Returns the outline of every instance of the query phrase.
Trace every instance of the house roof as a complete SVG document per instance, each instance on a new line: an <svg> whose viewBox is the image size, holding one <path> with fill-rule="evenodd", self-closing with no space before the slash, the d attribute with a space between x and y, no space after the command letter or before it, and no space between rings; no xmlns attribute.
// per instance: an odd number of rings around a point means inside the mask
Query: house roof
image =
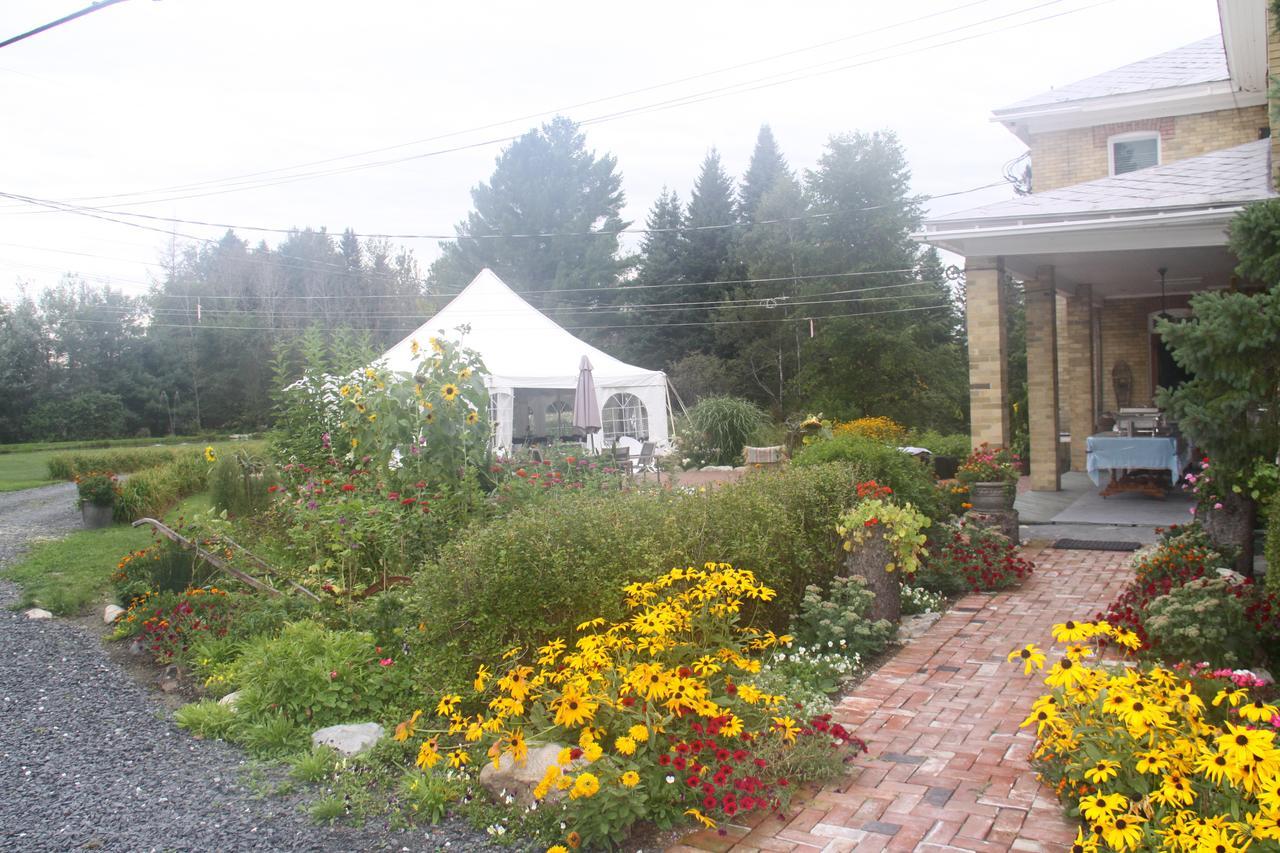
<svg viewBox="0 0 1280 853"><path fill-rule="evenodd" d="M1213 35L1187 45L1038 94L993 111L997 118L1002 119L1026 110L1070 102L1230 80L1231 76L1221 35Z"/></svg>
<svg viewBox="0 0 1280 853"><path fill-rule="evenodd" d="M978 227L1032 219L1070 220L1109 217L1126 214L1168 212L1173 210L1231 206L1273 197L1269 176L1269 139L1260 140L1163 165L1012 199L928 219L925 224L925 239L932 231L949 230L966 225Z"/></svg>

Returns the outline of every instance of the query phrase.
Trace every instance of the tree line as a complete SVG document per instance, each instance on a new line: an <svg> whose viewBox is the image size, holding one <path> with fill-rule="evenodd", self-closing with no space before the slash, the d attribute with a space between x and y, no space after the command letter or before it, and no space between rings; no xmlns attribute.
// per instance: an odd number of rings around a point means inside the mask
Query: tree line
<svg viewBox="0 0 1280 853"><path fill-rule="evenodd" d="M231 231L218 241L171 247L149 295L133 297L68 276L57 288L0 307L0 441L219 429L248 431L267 425L276 386L316 361L343 370L400 339L461 290L481 268L490 267L528 301L574 333L626 361L666 371L685 404L715 392L748 397L780 417L810 410L841 418L880 413L920 426L957 430L968 420L965 357L960 312L937 255L910 239L920 223L922 202L909 191L910 172L902 147L891 131L834 136L813 168L793 170L767 125L761 128L746 172L736 181L711 148L687 197L665 188L639 226L622 219L625 196L616 157L594 153L573 121L559 117L526 133L499 154L491 178L472 190L473 207L423 278L411 253L383 241L304 228L275 245L251 245ZM643 231L638 251L625 252L619 237L629 229Z"/></svg>

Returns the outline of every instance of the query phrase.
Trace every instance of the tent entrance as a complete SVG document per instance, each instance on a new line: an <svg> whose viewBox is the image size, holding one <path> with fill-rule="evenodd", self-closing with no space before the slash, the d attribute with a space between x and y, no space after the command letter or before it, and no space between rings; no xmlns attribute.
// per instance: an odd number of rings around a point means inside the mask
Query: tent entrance
<svg viewBox="0 0 1280 853"><path fill-rule="evenodd" d="M586 437L576 433L572 425L573 406L575 392L573 388L555 389L530 389L516 388L513 397L512 443L517 446L549 445L565 442L581 442Z"/></svg>

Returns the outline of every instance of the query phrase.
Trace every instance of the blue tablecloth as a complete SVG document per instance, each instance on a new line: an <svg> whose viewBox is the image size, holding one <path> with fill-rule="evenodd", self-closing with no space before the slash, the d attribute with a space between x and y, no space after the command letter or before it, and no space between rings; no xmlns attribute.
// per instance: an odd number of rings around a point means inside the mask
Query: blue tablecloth
<svg viewBox="0 0 1280 853"><path fill-rule="evenodd" d="M1182 470L1189 461L1189 449L1179 450L1178 438L1171 436L1127 436L1110 433L1104 433L1087 437L1087 473L1096 485L1101 485L1104 470L1165 469L1170 472L1171 485L1177 485Z"/></svg>

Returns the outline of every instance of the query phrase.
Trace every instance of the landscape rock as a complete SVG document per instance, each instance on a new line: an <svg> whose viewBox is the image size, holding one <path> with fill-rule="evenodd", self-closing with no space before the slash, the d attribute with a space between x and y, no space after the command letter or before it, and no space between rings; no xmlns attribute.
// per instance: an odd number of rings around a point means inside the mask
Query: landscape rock
<svg viewBox="0 0 1280 853"><path fill-rule="evenodd" d="M534 801L532 791L542 779L548 767L557 764L557 757L564 746L559 744L551 743L537 746L531 745L525 762L518 766L512 757L505 753L500 756L497 768L490 760L481 770L478 781L499 799L505 794L515 797L521 804L528 805ZM552 802L564 793L553 789L548 794L547 800Z"/></svg>
<svg viewBox="0 0 1280 853"><path fill-rule="evenodd" d="M32 620L44 620L51 619L54 615L50 612L40 608L31 608L24 612L27 619Z"/></svg>
<svg viewBox="0 0 1280 853"><path fill-rule="evenodd" d="M940 618L942 614L937 612L928 612L905 617L901 621L898 628L897 639L899 643L907 643L924 635Z"/></svg>
<svg viewBox="0 0 1280 853"><path fill-rule="evenodd" d="M109 604L104 608L103 617L104 624L112 624L118 618L126 612L125 609L115 604Z"/></svg>
<svg viewBox="0 0 1280 853"><path fill-rule="evenodd" d="M234 691L229 693L218 700L218 704L229 707L234 710L237 704L241 694L241 691Z"/></svg>
<svg viewBox="0 0 1280 853"><path fill-rule="evenodd" d="M181 672L179 667L174 664L169 664L156 679L156 683L160 690L168 694L175 692L179 689L180 685Z"/></svg>
<svg viewBox="0 0 1280 853"><path fill-rule="evenodd" d="M1226 568L1216 568L1217 576L1226 580L1229 584L1236 585L1242 584L1246 582L1246 578L1241 574L1233 570Z"/></svg>
<svg viewBox="0 0 1280 853"><path fill-rule="evenodd" d="M310 736L314 746L329 746L343 755L356 755L373 747L385 734L384 728L376 723L365 723L337 725L319 729Z"/></svg>

